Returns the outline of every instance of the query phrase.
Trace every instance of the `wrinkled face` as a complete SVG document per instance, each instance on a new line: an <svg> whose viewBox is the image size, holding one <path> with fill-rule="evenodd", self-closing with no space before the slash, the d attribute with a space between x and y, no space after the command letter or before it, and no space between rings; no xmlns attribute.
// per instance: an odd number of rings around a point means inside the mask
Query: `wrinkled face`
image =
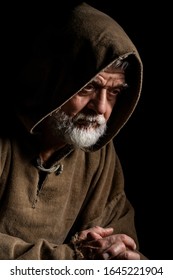
<svg viewBox="0 0 173 280"><path fill-rule="evenodd" d="M113 72L101 72L97 75L95 79L74 96L63 106L61 108L66 114L73 117L79 113L83 113L87 115L89 114L94 115L101 115L105 118L106 122L110 116L117 99L117 97L121 92L125 85L125 75L123 70L118 69Z"/></svg>
<svg viewBox="0 0 173 280"><path fill-rule="evenodd" d="M72 144L77 147L84 148L89 147L95 144L104 134L106 130L106 124L116 103L117 98L119 94L121 94L122 89L126 86L125 81L125 76L124 71L120 69L116 69L114 72L100 72L94 79L62 106L60 110L58 110L51 115L48 125L56 138L61 140L65 143Z"/></svg>

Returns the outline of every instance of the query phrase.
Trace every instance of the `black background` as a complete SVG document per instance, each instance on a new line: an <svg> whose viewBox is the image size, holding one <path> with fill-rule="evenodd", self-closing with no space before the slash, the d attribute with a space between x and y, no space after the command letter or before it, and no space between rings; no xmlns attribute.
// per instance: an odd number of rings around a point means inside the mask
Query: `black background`
<svg viewBox="0 0 173 280"><path fill-rule="evenodd" d="M173 185L171 175L172 159L171 155L170 134L172 126L171 121L171 111L170 107L171 103L170 93L172 90L171 84L172 80L168 78L170 61L170 55L169 48L170 42L169 31L169 8L158 4L151 7L148 2L144 1L114 1L92 1L85 1L108 14L118 21L135 44L139 52L143 62L144 68L144 77L143 88L141 98L137 107L131 118L115 139L115 145L124 170L126 191L127 195L135 208L136 216L136 225L140 246L140 251L150 259L173 259L172 256L173 247L172 242L173 237L172 230L172 198L171 189ZM63 17L70 6L81 1L54 1L56 2L45 1L39 6L29 1L25 1L22 3L16 3L4 6L2 10L3 17L3 26L1 35L2 41L2 53L4 79L5 83L4 88L8 86L10 77L9 73L13 73L18 67L27 54L26 50L28 49L33 39L46 23L50 21L52 17Z"/></svg>
<svg viewBox="0 0 173 280"><path fill-rule="evenodd" d="M169 71L170 55L169 51L170 39L168 30L170 29L169 20L169 7L162 4L158 4L151 7L148 2L142 1L115 1L108 1L98 4L98 1L88 1L96 7L107 13L119 22L137 47L143 62L144 70L144 78L141 99L134 113L129 121L115 139L115 145L123 167L125 176L126 192L135 209L136 215L136 225L141 251L150 259L173 259L172 252L173 247L172 242L172 206L171 208L172 197L171 160L170 132L172 127L171 120L171 115L169 107L169 102L171 102L170 91L172 91L169 81Z"/></svg>

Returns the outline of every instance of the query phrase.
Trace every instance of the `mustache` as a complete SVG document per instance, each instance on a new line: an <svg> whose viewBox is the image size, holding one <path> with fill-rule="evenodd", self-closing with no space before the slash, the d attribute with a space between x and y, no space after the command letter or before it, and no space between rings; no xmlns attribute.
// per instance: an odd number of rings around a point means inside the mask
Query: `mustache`
<svg viewBox="0 0 173 280"><path fill-rule="evenodd" d="M83 113L80 113L78 114L72 118L72 120L74 124L78 122L83 121L90 123L93 123L94 122L100 125L102 125L106 124L106 120L103 115L87 115Z"/></svg>

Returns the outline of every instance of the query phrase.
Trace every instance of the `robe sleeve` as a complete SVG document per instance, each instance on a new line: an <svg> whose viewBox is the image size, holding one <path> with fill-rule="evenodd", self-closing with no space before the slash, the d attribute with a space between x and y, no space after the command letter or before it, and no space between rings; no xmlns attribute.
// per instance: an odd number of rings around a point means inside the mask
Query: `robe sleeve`
<svg viewBox="0 0 173 280"><path fill-rule="evenodd" d="M0 233L0 259L3 260L29 260L60 260L64 259L69 260L73 260L75 257L74 252L70 245L66 244L58 245L49 243L49 242L43 239L39 239L35 244L28 243L19 238L11 236L6 234Z"/></svg>

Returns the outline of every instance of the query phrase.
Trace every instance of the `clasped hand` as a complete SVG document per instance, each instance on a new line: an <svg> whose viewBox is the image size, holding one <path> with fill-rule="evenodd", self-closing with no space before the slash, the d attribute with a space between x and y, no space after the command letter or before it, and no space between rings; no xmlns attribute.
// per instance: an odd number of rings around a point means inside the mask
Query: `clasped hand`
<svg viewBox="0 0 173 280"><path fill-rule="evenodd" d="M78 239L79 249L85 259L105 259L103 260L112 259L137 260L141 259L139 254L136 250L136 244L134 240L132 238L125 234L113 234L113 228L104 228L97 226L84 230L78 233Z"/></svg>

